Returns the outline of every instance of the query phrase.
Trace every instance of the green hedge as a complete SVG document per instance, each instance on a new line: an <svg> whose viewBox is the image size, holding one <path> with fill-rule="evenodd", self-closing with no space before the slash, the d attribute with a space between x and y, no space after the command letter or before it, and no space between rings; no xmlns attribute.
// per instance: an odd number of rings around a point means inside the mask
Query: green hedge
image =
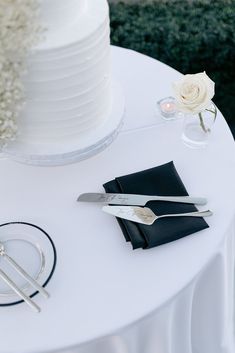
<svg viewBox="0 0 235 353"><path fill-rule="evenodd" d="M138 4L129 4L119 3L110 5L111 27L111 40L113 44L133 49L158 59L183 73L194 73L206 70L208 74L216 83L216 95L214 100L229 122L235 122L235 12L235 0L160 0L151 3L146 3L143 1Z"/></svg>

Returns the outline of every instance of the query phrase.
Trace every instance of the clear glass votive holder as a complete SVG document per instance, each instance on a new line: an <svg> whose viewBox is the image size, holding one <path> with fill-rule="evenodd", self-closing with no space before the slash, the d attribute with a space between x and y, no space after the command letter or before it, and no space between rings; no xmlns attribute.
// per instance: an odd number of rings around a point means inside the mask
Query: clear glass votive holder
<svg viewBox="0 0 235 353"><path fill-rule="evenodd" d="M157 102L157 111L160 112L161 115L164 120L173 120L177 118L177 114L178 112L175 100L175 98L170 96L171 97L168 97L164 98Z"/></svg>

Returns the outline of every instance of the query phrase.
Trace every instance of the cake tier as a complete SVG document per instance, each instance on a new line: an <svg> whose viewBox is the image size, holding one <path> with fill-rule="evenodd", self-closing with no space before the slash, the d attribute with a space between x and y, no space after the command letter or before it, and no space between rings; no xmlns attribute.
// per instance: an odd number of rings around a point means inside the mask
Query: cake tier
<svg viewBox="0 0 235 353"><path fill-rule="evenodd" d="M112 104L110 64L109 14L106 0L86 0L84 12L78 21L64 31L63 38L61 36L61 29L59 28L56 35L54 30L48 30L46 40L34 49L28 60L28 72L24 79L27 99L19 120L19 139L30 141L50 143L64 141L69 138L78 138L88 130L93 129L104 121L110 113ZM54 0L43 0L49 3ZM77 38L74 37L77 32Z"/></svg>
<svg viewBox="0 0 235 353"><path fill-rule="evenodd" d="M39 0L40 12L41 18L41 22L43 26L50 30L57 30L60 26L65 27L70 24L76 22L79 16L81 16L85 8L86 4L86 0L66 0L68 1L62 0Z"/></svg>

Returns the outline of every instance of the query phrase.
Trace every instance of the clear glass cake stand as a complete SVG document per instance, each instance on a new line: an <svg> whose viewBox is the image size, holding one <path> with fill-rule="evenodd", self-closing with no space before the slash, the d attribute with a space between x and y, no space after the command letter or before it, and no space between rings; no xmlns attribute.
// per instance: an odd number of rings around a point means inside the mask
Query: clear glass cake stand
<svg viewBox="0 0 235 353"><path fill-rule="evenodd" d="M102 151L114 141L122 127L125 107L125 99L120 85L114 81L112 89L113 89L113 104L111 113L108 119L100 126L96 128L81 139L76 140L72 140L65 144L56 146L40 144L30 144L16 139L3 148L2 153L2 157L9 158L25 164L43 166L54 166L70 164L86 159Z"/></svg>

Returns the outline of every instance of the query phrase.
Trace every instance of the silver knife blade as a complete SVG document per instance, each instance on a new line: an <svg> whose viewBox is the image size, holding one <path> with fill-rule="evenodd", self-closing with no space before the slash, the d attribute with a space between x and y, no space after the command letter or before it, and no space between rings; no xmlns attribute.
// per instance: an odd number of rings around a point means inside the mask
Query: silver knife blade
<svg viewBox="0 0 235 353"><path fill-rule="evenodd" d="M79 196L77 200L79 202L91 202L107 204L122 205L145 206L148 201L161 201L176 202L192 204L205 205L207 202L206 198L201 197L181 196L156 196L146 195L126 194L104 193L84 193Z"/></svg>

